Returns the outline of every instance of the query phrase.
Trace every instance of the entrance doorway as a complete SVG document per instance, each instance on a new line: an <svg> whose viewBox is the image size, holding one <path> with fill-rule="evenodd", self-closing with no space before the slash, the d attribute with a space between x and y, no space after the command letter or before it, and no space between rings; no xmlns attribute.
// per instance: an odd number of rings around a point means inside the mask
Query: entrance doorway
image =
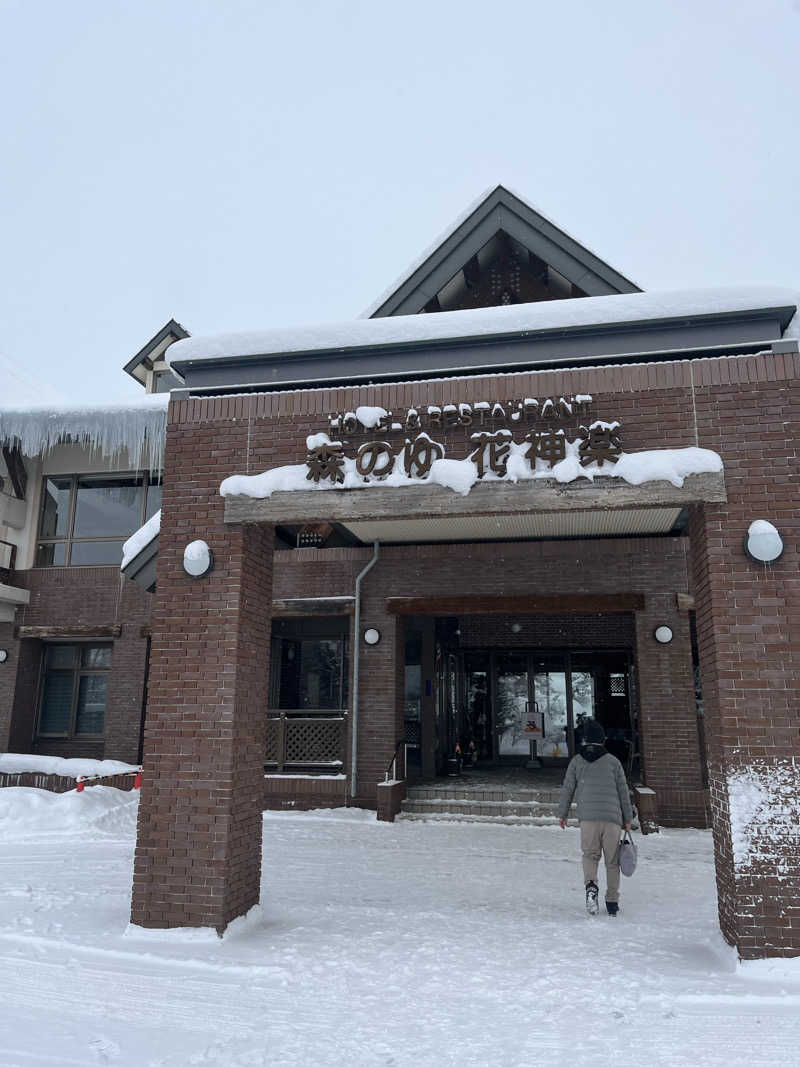
<svg viewBox="0 0 800 1067"><path fill-rule="evenodd" d="M478 761L506 764L561 766L580 748L583 722L593 717L605 727L608 748L629 770L635 749L632 655L626 650L494 650L441 651L437 676L437 737L440 751L453 752L457 743L465 754L474 749Z"/></svg>

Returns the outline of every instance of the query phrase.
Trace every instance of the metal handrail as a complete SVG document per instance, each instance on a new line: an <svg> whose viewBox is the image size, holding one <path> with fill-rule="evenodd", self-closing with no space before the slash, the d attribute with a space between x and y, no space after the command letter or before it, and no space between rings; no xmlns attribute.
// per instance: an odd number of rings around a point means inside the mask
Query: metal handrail
<svg viewBox="0 0 800 1067"><path fill-rule="evenodd" d="M385 774L385 783L391 780L395 780L397 758L401 747L406 745L405 736L397 741L392 758Z"/></svg>

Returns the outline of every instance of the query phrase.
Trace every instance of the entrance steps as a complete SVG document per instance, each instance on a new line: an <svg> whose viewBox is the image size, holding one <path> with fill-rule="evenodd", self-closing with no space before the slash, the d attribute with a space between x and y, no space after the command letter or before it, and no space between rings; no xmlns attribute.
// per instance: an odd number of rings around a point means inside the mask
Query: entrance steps
<svg viewBox="0 0 800 1067"><path fill-rule="evenodd" d="M407 797L402 803L399 820L437 821L499 822L528 825L553 825L558 823L557 809L559 790L551 788L485 787L477 789L473 786L463 787L455 783L445 781L409 787ZM570 813L570 823L578 823L574 804Z"/></svg>

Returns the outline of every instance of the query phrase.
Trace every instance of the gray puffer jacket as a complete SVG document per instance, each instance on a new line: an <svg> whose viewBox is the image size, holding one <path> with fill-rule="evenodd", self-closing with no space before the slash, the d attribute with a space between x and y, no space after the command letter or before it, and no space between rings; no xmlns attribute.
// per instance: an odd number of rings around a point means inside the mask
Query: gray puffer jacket
<svg viewBox="0 0 800 1067"><path fill-rule="evenodd" d="M592 745L583 747L588 758L577 754L569 764L561 791L558 813L560 818L567 818L573 798L577 792L578 817L580 821L592 821L613 822L621 826L632 821L633 815L627 783L622 765L616 757L605 751L596 751L601 747Z"/></svg>

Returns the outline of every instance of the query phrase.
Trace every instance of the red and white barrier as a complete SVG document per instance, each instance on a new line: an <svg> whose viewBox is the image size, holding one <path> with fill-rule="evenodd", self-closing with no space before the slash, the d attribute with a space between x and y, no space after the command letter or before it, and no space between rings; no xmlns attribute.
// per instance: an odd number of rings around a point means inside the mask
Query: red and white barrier
<svg viewBox="0 0 800 1067"><path fill-rule="evenodd" d="M141 788L142 774L141 766L138 770L125 772L120 772L110 775L97 775L93 776L85 775L78 776L76 780L76 792L82 792L85 790L86 783L95 783L100 781L132 775L134 775L133 789L137 789Z"/></svg>

